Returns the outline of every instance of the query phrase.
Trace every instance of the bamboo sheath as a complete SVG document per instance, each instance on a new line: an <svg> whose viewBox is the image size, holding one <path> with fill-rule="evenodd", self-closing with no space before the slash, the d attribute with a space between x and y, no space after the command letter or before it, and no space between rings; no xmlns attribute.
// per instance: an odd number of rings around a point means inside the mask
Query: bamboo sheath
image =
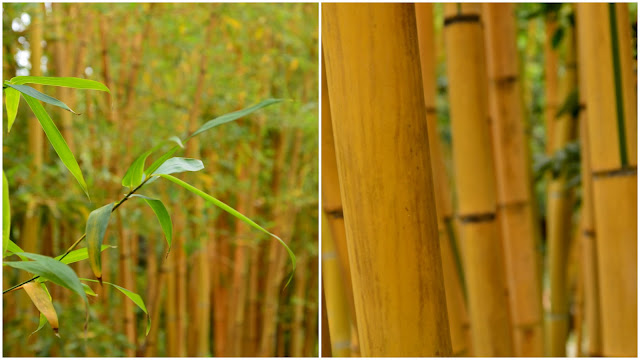
<svg viewBox="0 0 640 360"><path fill-rule="evenodd" d="M452 354L438 238L434 196L428 147L426 116L422 89L414 8L412 4L323 4L323 44L342 198L361 352L362 356L446 356Z"/></svg>
<svg viewBox="0 0 640 360"><path fill-rule="evenodd" d="M464 252L463 256L471 321L472 337L474 356L510 356L514 355L505 269L504 251L496 218L496 190L489 118L489 105L487 96L488 84L484 44L479 4L445 4L445 44L447 59L447 73L450 80L449 90L451 109L454 171L456 175L456 189L458 196L458 209Z"/></svg>
<svg viewBox="0 0 640 360"><path fill-rule="evenodd" d="M582 64L578 64L579 76L579 86L580 106L581 110L579 114L579 135L581 151L582 206L580 211L581 225L580 233L581 251L581 265L580 274L583 283L584 319L588 341L587 356L601 356L602 352L601 317L601 310L599 294L597 253L596 248L596 237L593 203L593 180L591 176L590 157L590 147L588 139L587 117L590 112L586 105L586 67ZM584 45L578 42L578 59L584 59L583 52Z"/></svg>
<svg viewBox="0 0 640 360"><path fill-rule="evenodd" d="M340 286L348 305L347 319L350 327L350 337L354 341L350 341L351 356L359 356L359 347L357 337L357 329L352 287L351 273L349 263L343 212L334 142L333 128L331 122L330 106L325 69L323 66L322 71L322 169L322 205L324 212L327 216L328 228L331 233L331 237L335 244L336 257L339 266L339 270L342 275L340 279ZM335 291L336 287L332 285L327 291L331 292ZM329 297L334 296L329 293Z"/></svg>
<svg viewBox="0 0 640 360"><path fill-rule="evenodd" d="M628 18L626 4L578 4L577 21L581 50L581 62L585 67L586 105L590 114L587 119L589 155L593 184L593 204L595 219L600 304L602 308L601 316L602 334L602 356L637 356L637 152L637 114L635 97L627 94L633 94L633 70L629 68L631 63L629 28L625 25ZM611 23L615 19L618 23L617 27ZM617 75L614 66L620 69Z"/></svg>
<svg viewBox="0 0 640 360"><path fill-rule="evenodd" d="M516 356L543 356L543 344L541 296L539 273L537 268L531 195L530 191L531 185L527 164L524 119L516 42L516 22L513 4L496 4L483 4L483 21L486 30L485 35L487 50L490 108L494 156L496 170L498 210L497 216L501 229L504 244L515 352Z"/></svg>
<svg viewBox="0 0 640 360"><path fill-rule="evenodd" d="M433 174L439 235L448 312L453 354L457 356L470 356L470 327L461 279L463 275L459 271L456 265L456 256L459 262L459 254L454 253L452 245L457 240L449 236L454 233L447 230L447 222L452 220L453 214L451 200L451 192L441 149L441 145L436 126L437 119L435 106L436 94L436 60L433 5L425 3L415 4L420 51L426 118L430 147L431 163L434 170Z"/></svg>

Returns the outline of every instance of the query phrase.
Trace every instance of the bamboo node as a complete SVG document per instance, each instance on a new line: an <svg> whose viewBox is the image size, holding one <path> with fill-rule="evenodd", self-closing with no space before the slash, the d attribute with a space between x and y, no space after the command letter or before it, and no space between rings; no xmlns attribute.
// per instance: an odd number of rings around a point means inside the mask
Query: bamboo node
<svg viewBox="0 0 640 360"><path fill-rule="evenodd" d="M491 212L489 213L481 213L465 215L459 215L459 220L463 223L489 222L495 220L495 212Z"/></svg>
<svg viewBox="0 0 640 360"><path fill-rule="evenodd" d="M477 14L458 14L460 15L456 15L446 18L444 21L444 26L447 26L455 23L462 22L472 22L470 23L480 22L480 16Z"/></svg>

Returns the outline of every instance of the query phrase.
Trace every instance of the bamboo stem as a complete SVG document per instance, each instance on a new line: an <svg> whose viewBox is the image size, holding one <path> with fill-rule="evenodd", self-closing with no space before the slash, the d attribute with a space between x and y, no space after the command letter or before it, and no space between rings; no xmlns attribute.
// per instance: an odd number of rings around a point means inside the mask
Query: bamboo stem
<svg viewBox="0 0 640 360"><path fill-rule="evenodd" d="M421 78L414 4L323 4L323 43L340 184L342 197L359 337L362 356L446 356L451 354L451 345L435 212L435 203L429 154L427 127Z"/></svg>

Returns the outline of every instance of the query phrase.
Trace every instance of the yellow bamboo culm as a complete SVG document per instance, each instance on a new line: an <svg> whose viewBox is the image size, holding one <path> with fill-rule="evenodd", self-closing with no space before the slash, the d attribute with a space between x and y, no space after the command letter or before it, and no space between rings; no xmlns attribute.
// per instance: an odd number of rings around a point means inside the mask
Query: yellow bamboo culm
<svg viewBox="0 0 640 360"><path fill-rule="evenodd" d="M433 4L427 3L416 3L415 7L419 41L426 116L430 148L430 155L433 172L434 185L443 270L453 354L455 356L470 356L470 325L464 297L464 292L460 274L456 265L456 256L452 246L456 239L450 237L455 231L449 231L448 226L453 229L451 222L453 215L451 200L451 192L441 149L441 145L436 126L437 119L436 112L436 58Z"/></svg>
<svg viewBox="0 0 640 360"><path fill-rule="evenodd" d="M578 64L579 78L579 95L580 103L579 124L579 135L581 150L582 205L580 210L581 224L580 234L581 250L581 265L580 274L583 284L584 320L588 340L587 355L592 357L601 356L602 350L601 321L598 276L598 267L596 245L597 234L595 230L593 202L593 186L590 163L590 147L588 139L587 117L589 113L586 103L586 88L585 83L586 73L584 64ZM579 41L577 45L579 55L578 58L584 58L582 45Z"/></svg>
<svg viewBox="0 0 640 360"><path fill-rule="evenodd" d="M531 183L527 166L527 160L524 118L516 41L516 32L515 5L506 3L483 4L483 14L486 33L489 82L490 110L492 122L493 145L496 170L498 208L497 215L501 228L505 251L507 275L509 289L515 352L516 356L543 356L543 342L541 296L539 273L537 266L534 232L534 217L530 191Z"/></svg>
<svg viewBox="0 0 640 360"><path fill-rule="evenodd" d="M547 197L547 234L550 288L550 308L546 317L547 335L547 350L549 356L566 356L566 345L569 329L569 298L567 276L567 268L572 229L572 211L574 199L573 191L567 187L567 177L561 173L556 179L549 178ZM559 48L551 51L564 50L563 62L564 74L559 80L559 87L557 91L558 98L554 99L547 94L549 103L564 103L571 94L577 90L577 83L574 30L570 28L565 28L565 34ZM577 121L569 110L562 114L555 112L548 114L547 124L552 135L550 139L548 150L553 153L563 148L576 137ZM558 71L548 68L549 71ZM551 41L550 36L547 41Z"/></svg>
<svg viewBox="0 0 640 360"><path fill-rule="evenodd" d="M458 211L461 222L461 232L464 251L463 255L471 323L474 356L514 356L503 248L496 218L496 191L489 119L488 84L482 25L480 21L481 4L445 4L445 42L452 126L454 171L456 175L456 189L458 197Z"/></svg>
<svg viewBox="0 0 640 360"><path fill-rule="evenodd" d="M448 356L452 354L438 236L434 196L429 155L426 117L421 79L414 5L395 4L324 4L322 10L323 45L343 207L361 352L361 356Z"/></svg>
<svg viewBox="0 0 640 360"><path fill-rule="evenodd" d="M577 19L578 33L581 50L581 64L585 65L584 78L586 93L586 106L589 112L587 119L587 135L589 146L589 156L593 185L593 204L595 219L598 281L601 310L602 342L602 356L637 356L637 127L637 101L632 63L627 4L577 4Z"/></svg>

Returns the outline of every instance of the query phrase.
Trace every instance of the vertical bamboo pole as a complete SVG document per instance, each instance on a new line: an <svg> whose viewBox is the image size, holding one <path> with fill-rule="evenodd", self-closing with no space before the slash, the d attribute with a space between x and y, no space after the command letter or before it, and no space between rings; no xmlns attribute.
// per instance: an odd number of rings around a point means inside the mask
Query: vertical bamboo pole
<svg viewBox="0 0 640 360"><path fill-rule="evenodd" d="M410 4L324 4L322 17L325 58L329 94L344 212L361 351L363 356L446 356L452 354L435 213L435 203L431 173L425 108L422 89L414 6Z"/></svg>
<svg viewBox="0 0 640 360"><path fill-rule="evenodd" d="M479 4L451 4L445 4L445 44L447 56L447 71L450 82L449 90L453 141L453 160L456 177L456 186L464 252L464 261L470 311L474 354L478 356L510 356L514 354L513 348L503 248L496 218L496 188L489 118L488 87L484 43Z"/></svg>
<svg viewBox="0 0 640 360"><path fill-rule="evenodd" d="M586 84L586 66L581 62L578 67L579 73L579 95L580 99L579 134L581 149L581 169L582 191L581 223L581 251L582 261L581 276L583 281L584 317L588 338L588 345L587 356L601 356L602 350L601 321L598 276L598 266L596 246L596 236L593 203L593 180L591 176L590 155L590 147L588 137L587 119L589 111L586 105L586 95L587 91ZM584 45L578 41L579 59L584 59Z"/></svg>
<svg viewBox="0 0 640 360"><path fill-rule="evenodd" d="M294 276L293 288L293 293L290 299L290 302L293 308L293 320L291 324L290 350L290 355L293 357L299 357L308 356L307 354L303 354L303 349L305 333L304 320L305 309L307 301L305 296L308 289L308 272L309 256L303 249L303 252L299 253L297 265L299 265L301 271L296 272Z"/></svg>
<svg viewBox="0 0 640 360"><path fill-rule="evenodd" d="M321 292L321 304L322 308L321 315L321 348L319 356L324 357L331 357L333 356L331 348L332 345L330 337L328 321L326 306L324 286Z"/></svg>
<svg viewBox="0 0 640 360"><path fill-rule="evenodd" d="M543 355L543 342L540 280L538 274L534 234L534 219L531 200L530 183L526 150L524 118L516 41L516 22L513 4L495 4L483 4L489 84L490 109L493 141L494 159L496 169L497 195L498 206L497 213L504 245L515 354L528 357Z"/></svg>
<svg viewBox="0 0 640 360"><path fill-rule="evenodd" d="M577 21L581 50L581 62L585 67L586 104L589 111L587 121L590 165L592 174L595 217L599 288L602 328L602 356L637 356L637 351L637 131L637 105L635 97L624 94L633 93L633 76L625 78L634 72L629 66L630 49L629 37L623 33L630 31L625 16L626 4L578 4Z"/></svg>
<svg viewBox="0 0 640 360"><path fill-rule="evenodd" d="M466 307L462 280L464 276L460 265L460 253L455 250L455 232L451 223L453 216L451 201L451 192L447 175L436 125L437 120L436 111L436 59L433 4L421 3L415 5L420 51L424 96L426 108L426 118L430 147L431 163L434 169L433 173L439 235L447 302L447 306L451 335L453 356L470 355L470 325Z"/></svg>

